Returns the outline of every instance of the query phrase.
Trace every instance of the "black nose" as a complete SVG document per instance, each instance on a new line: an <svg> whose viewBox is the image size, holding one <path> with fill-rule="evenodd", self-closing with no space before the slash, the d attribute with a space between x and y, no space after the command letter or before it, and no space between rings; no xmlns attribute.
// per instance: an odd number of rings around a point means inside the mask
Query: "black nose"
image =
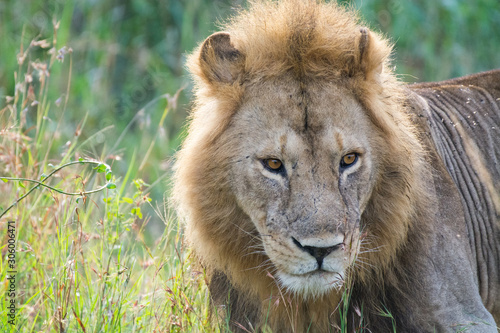
<svg viewBox="0 0 500 333"><path fill-rule="evenodd" d="M318 264L318 269L320 269L322 265L323 261L323 259L327 256L332 252L339 248L341 244L333 245L335 246L326 247L322 247L304 246L298 241L294 238L292 237L294 244L302 250L309 253L311 255L317 260Z"/></svg>

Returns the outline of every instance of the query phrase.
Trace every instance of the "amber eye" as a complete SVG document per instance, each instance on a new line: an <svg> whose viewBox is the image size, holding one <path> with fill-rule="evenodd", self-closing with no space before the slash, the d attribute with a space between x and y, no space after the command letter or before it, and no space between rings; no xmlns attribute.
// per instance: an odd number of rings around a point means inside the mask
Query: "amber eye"
<svg viewBox="0 0 500 333"><path fill-rule="evenodd" d="M358 158L358 154L356 153L350 153L343 156L340 164L342 168L345 168L351 166L356 162Z"/></svg>
<svg viewBox="0 0 500 333"><path fill-rule="evenodd" d="M275 172L279 172L282 170L283 166L282 162L280 160L276 159L265 159L264 161L263 159L264 166L270 171Z"/></svg>

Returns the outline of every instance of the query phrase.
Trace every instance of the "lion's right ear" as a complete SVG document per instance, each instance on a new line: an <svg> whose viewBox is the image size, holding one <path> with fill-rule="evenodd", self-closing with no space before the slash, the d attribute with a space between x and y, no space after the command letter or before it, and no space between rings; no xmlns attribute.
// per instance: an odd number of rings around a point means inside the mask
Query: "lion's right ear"
<svg viewBox="0 0 500 333"><path fill-rule="evenodd" d="M221 83L230 84L234 82L242 72L244 56L232 45L230 33L225 32L217 32L207 38L202 45L199 54L199 61L202 77L211 83Z"/></svg>
<svg viewBox="0 0 500 333"><path fill-rule="evenodd" d="M390 55L391 47L385 43L382 39L377 37L366 28L360 28L358 37L356 39L356 47L357 51L354 56L353 63L350 74L352 76L357 73L361 73L366 80L373 81L380 84L380 75L382 72L385 59Z"/></svg>

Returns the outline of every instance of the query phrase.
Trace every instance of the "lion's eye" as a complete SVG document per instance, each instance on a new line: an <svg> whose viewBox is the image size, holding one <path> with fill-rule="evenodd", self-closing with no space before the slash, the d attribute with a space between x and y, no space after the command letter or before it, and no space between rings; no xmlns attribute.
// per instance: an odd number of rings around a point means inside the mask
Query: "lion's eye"
<svg viewBox="0 0 500 333"><path fill-rule="evenodd" d="M276 172L275 173L282 171L283 167L283 166L282 162L278 159L265 159L264 161L263 159L263 163L265 167L265 168L272 172Z"/></svg>
<svg viewBox="0 0 500 333"><path fill-rule="evenodd" d="M358 158L358 154L356 153L351 153L344 155L341 160L340 166L343 168L345 168L349 167L353 165L357 162Z"/></svg>

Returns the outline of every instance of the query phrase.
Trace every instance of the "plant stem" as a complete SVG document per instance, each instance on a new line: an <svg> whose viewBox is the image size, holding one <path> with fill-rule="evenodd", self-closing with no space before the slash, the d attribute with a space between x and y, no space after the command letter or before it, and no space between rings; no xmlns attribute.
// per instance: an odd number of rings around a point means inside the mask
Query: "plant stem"
<svg viewBox="0 0 500 333"><path fill-rule="evenodd" d="M5 210L0 214L1 219L9 210L26 197L37 188L40 186L48 188L59 193L71 196L79 195L83 196L87 194L95 193L103 190L107 188L109 182L102 186L96 189L89 191L84 191L72 193L70 192L66 192L48 185L43 182L48 179L63 168L76 164L102 164L106 166L106 170L111 168L105 163L99 161L85 160L80 161L75 161L69 162L58 167L48 174L45 178L40 181L31 179L20 178L6 177L0 177L1 180L9 180L26 181L38 184L29 189L26 193L15 201Z"/></svg>

